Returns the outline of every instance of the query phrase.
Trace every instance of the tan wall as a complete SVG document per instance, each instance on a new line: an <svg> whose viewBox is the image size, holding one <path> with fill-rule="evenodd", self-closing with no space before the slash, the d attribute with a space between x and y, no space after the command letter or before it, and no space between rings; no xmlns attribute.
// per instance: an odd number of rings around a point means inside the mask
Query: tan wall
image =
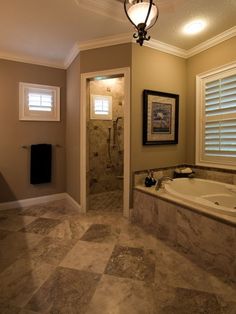
<svg viewBox="0 0 236 314"><path fill-rule="evenodd" d="M131 44L120 44L122 45L117 45L84 51L82 51L80 55L81 57L81 73L93 72L100 71L117 68L127 67L131 67Z"/></svg>
<svg viewBox="0 0 236 314"><path fill-rule="evenodd" d="M80 122L79 112L80 100L80 74L83 73L100 71L123 67L131 67L131 44L122 44L113 46L83 51L80 54L70 66L67 72L67 131L66 135L67 147L67 192L80 204L80 176L79 172L80 158L79 156L80 152L79 128Z"/></svg>
<svg viewBox="0 0 236 314"><path fill-rule="evenodd" d="M67 114L66 137L66 145L67 149L66 156L67 187L67 191L79 204L80 200L80 188L79 190L80 182L80 111L80 106L79 108L80 100L80 56L78 56L73 62L70 66L67 71Z"/></svg>
<svg viewBox="0 0 236 314"><path fill-rule="evenodd" d="M65 131L66 72L62 70L46 67L4 60L0 60L0 202L4 202L63 192L65 191L65 141L64 137ZM19 81L24 82L58 86L61 87L61 122L31 122L19 121ZM30 185L29 180L29 169L30 151L21 148L21 145L37 144L42 143L61 144L62 148L54 148L54 155L53 178L51 184Z"/></svg>
<svg viewBox="0 0 236 314"><path fill-rule="evenodd" d="M232 62L236 60L236 36L218 45L203 52L188 59L187 64L187 107L186 116L187 128L186 151L186 163L195 163L195 119L196 97L196 75L223 65Z"/></svg>
<svg viewBox="0 0 236 314"><path fill-rule="evenodd" d="M186 60L175 56L160 52L150 48L144 47L140 47L136 44L133 44L132 51L132 97L131 120L131 162L132 170L134 171L165 166L170 166L185 162L185 141L186 125L185 120L186 102L185 98L186 92ZM179 94L180 98L179 111L179 144L175 145L142 146L142 132L143 128L142 123L143 110L142 97L142 93L144 89Z"/></svg>

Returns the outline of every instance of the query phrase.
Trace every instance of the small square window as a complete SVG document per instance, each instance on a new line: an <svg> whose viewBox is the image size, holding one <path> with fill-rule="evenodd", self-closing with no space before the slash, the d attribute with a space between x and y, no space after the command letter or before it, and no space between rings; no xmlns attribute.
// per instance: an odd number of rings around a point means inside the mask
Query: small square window
<svg viewBox="0 0 236 314"><path fill-rule="evenodd" d="M91 95L90 115L91 120L92 119L107 120L112 120L112 97L110 96L95 95Z"/></svg>
<svg viewBox="0 0 236 314"><path fill-rule="evenodd" d="M19 84L19 120L42 121L60 121L60 89L59 87L43 85L25 83L21 82Z"/></svg>

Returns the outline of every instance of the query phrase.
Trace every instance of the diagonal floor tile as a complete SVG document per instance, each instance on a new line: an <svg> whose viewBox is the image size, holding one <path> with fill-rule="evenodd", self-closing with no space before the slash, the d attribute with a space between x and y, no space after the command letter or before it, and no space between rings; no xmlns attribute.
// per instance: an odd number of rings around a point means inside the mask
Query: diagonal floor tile
<svg viewBox="0 0 236 314"><path fill-rule="evenodd" d="M63 261L62 260L61 266L87 271L98 273L103 273L112 252L114 245L112 244L100 243L81 241L79 241L67 255Z"/></svg>
<svg viewBox="0 0 236 314"><path fill-rule="evenodd" d="M100 275L66 268L58 267L56 270L31 299L25 308L38 312L45 312L67 314L85 313L99 281L100 279Z"/></svg>
<svg viewBox="0 0 236 314"><path fill-rule="evenodd" d="M117 245L114 249L105 271L106 274L127 278L133 279L153 282L155 274L155 256L151 250L144 251L146 250L139 248L123 247Z"/></svg>
<svg viewBox="0 0 236 314"><path fill-rule="evenodd" d="M61 222L60 220L44 218L39 218L27 226L22 229L21 231L23 232L38 233L36 234L46 235L51 231Z"/></svg>
<svg viewBox="0 0 236 314"><path fill-rule="evenodd" d="M9 235L4 239L0 241L0 272L2 271L9 266L22 254L27 254L28 250L29 250L36 246L42 238L42 236L40 235L35 234L18 232L14 232Z"/></svg>
<svg viewBox="0 0 236 314"><path fill-rule="evenodd" d="M23 307L30 299L35 291L38 289L54 270L54 266L44 263L34 263L30 261L25 257L19 259L14 263L3 271L0 275L0 283L1 281L0 290L0 295L4 298L9 300L13 304L19 307Z"/></svg>
<svg viewBox="0 0 236 314"><path fill-rule="evenodd" d="M13 231L17 231L21 229L31 223L37 218L28 216L10 215L4 215L0 213L0 229L4 230Z"/></svg>
<svg viewBox="0 0 236 314"><path fill-rule="evenodd" d="M46 263L57 266L73 246L73 243L69 240L63 240L55 238L45 237L31 250L28 250L26 254L25 254L28 259L29 260L35 262Z"/></svg>
<svg viewBox="0 0 236 314"><path fill-rule="evenodd" d="M112 225L104 224L92 224L89 228L81 238L80 240L84 241L99 242L113 242L117 240L119 235L119 230L115 230L110 226Z"/></svg>
<svg viewBox="0 0 236 314"><path fill-rule="evenodd" d="M208 314L222 314L222 308L220 304L217 299L216 295L210 293L188 289L178 288L160 287L154 291L154 297L156 313L161 314L197 314L201 313Z"/></svg>
<svg viewBox="0 0 236 314"><path fill-rule="evenodd" d="M90 226L92 224L82 217L76 218L78 217L74 217L72 218L64 219L61 223L56 226L53 230L48 233L48 236L55 238L75 241L80 239Z"/></svg>
<svg viewBox="0 0 236 314"><path fill-rule="evenodd" d="M126 314L154 314L154 307L152 296L152 292L151 288L147 286L146 282L131 280L132 279L119 278L107 275L103 275L90 304L88 310L85 314L109 314L113 313Z"/></svg>

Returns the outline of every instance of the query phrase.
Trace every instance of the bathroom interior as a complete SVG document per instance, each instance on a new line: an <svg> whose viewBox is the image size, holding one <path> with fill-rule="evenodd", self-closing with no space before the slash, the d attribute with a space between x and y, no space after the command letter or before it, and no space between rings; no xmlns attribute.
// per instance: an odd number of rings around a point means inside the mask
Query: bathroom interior
<svg viewBox="0 0 236 314"><path fill-rule="evenodd" d="M23 1L19 3L3 0L0 11L0 284L0 314L40 314L45 313L78 314L199 314L236 314L236 167L236 2L231 0L221 1L159 0L159 18L149 32L151 40L144 40L143 46L133 38L132 27L124 13L122 1L111 0L95 1L51 1L44 2ZM185 24L190 21L190 16L204 19L200 33L189 34L185 33ZM25 95L36 90L47 100L28 105ZM144 91L152 96L145 104ZM33 157L35 148L41 148L40 154ZM178 111L174 104L173 99L178 99ZM226 114L226 121L216 120Z"/></svg>

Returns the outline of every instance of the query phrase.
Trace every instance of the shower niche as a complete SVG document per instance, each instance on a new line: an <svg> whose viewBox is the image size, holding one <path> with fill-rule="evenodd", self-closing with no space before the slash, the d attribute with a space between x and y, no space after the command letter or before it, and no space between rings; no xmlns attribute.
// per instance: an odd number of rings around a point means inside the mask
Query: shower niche
<svg viewBox="0 0 236 314"><path fill-rule="evenodd" d="M95 79L89 81L88 90L89 106L87 106L87 206L89 210L118 211L122 211L123 201L123 175L124 153L124 77L111 78Z"/></svg>

